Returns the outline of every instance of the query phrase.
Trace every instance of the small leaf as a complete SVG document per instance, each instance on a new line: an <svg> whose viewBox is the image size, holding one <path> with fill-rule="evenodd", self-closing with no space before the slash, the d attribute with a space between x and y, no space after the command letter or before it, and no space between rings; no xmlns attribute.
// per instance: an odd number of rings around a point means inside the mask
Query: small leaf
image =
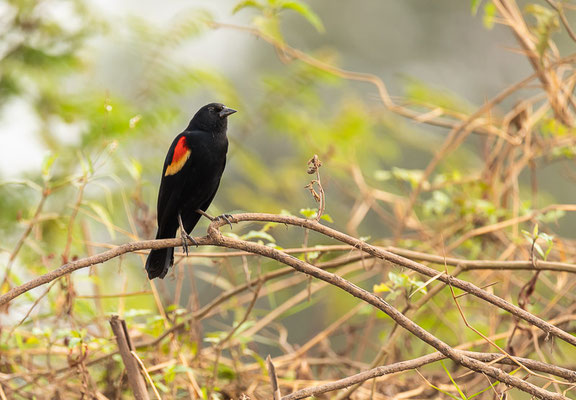
<svg viewBox="0 0 576 400"><path fill-rule="evenodd" d="M417 187L420 183L424 175L424 170L412 170L400 168L393 168L392 173L394 177L399 180L405 181L410 183L413 188Z"/></svg>
<svg viewBox="0 0 576 400"><path fill-rule="evenodd" d="M55 161L58 157L58 155L54 153L50 154L44 158L42 165L42 177L45 182L50 180L51 175L52 167Z"/></svg>
<svg viewBox="0 0 576 400"><path fill-rule="evenodd" d="M402 273L398 274L393 272L389 272L388 276L391 281L394 285L396 287L407 287L410 285L408 276L407 275Z"/></svg>
<svg viewBox="0 0 576 400"><path fill-rule="evenodd" d="M496 11L496 6L491 2L485 3L484 10L483 23L486 29L492 29L495 23Z"/></svg>
<svg viewBox="0 0 576 400"><path fill-rule="evenodd" d="M72 349L73 348L74 348L83 341L82 340L82 339L78 337L72 337L74 338L70 338L68 344L68 348Z"/></svg>
<svg viewBox="0 0 576 400"><path fill-rule="evenodd" d="M264 6L258 2L254 0L244 0L237 4L236 5L232 11L232 15L246 8L255 8L259 10L263 10Z"/></svg>
<svg viewBox="0 0 576 400"><path fill-rule="evenodd" d="M374 173L374 178L379 181L385 181L390 180L393 176L391 171L383 170L376 170Z"/></svg>
<svg viewBox="0 0 576 400"><path fill-rule="evenodd" d="M139 181L141 177L142 171L142 164L137 160L133 158L129 161L131 162L125 161L124 165L127 170L135 181Z"/></svg>
<svg viewBox="0 0 576 400"><path fill-rule="evenodd" d="M312 219L316 217L317 211L318 210L308 208L302 209L300 209L299 213L308 219Z"/></svg>
<svg viewBox="0 0 576 400"><path fill-rule="evenodd" d="M253 23L255 27L259 29L261 33L280 43L284 43L284 40L280 30L279 20L277 15L258 15L253 19Z"/></svg>
<svg viewBox="0 0 576 400"><path fill-rule="evenodd" d="M384 283L379 283L381 284L374 285L373 288L373 292L376 293L382 293L391 291L391 288L387 285Z"/></svg>
<svg viewBox="0 0 576 400"><path fill-rule="evenodd" d="M248 240L255 238L261 239L265 240L269 242L275 243L276 241L274 237L266 232L260 231L251 231L241 237L243 238L241 239Z"/></svg>
<svg viewBox="0 0 576 400"><path fill-rule="evenodd" d="M541 222L546 223L556 222L567 214L564 210L550 210L550 211L543 214L537 216L536 219Z"/></svg>
<svg viewBox="0 0 576 400"><path fill-rule="evenodd" d="M328 214L323 214L321 217L321 219L328 221L326 222L332 223L334 222L330 215Z"/></svg>
<svg viewBox="0 0 576 400"><path fill-rule="evenodd" d="M534 246L534 248L536 251L541 257L543 260L545 257L545 256L544 252L539 244L535 243Z"/></svg>
<svg viewBox="0 0 576 400"><path fill-rule="evenodd" d="M543 240L548 244L552 243L554 239L554 236L544 233L540 233L539 236L539 238Z"/></svg>
<svg viewBox="0 0 576 400"><path fill-rule="evenodd" d="M480 0L471 0L471 11L473 16L475 16L476 15L480 5Z"/></svg>
<svg viewBox="0 0 576 400"><path fill-rule="evenodd" d="M283 9L290 9L297 12L305 18L317 31L323 33L325 29L321 20L317 14L306 4L295 0L289 1L282 1L279 6Z"/></svg>

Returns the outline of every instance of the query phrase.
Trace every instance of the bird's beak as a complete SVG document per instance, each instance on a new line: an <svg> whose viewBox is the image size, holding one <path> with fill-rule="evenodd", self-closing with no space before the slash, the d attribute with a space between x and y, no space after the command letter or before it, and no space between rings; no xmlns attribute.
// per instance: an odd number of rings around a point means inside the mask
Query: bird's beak
<svg viewBox="0 0 576 400"><path fill-rule="evenodd" d="M222 118L224 118L232 114L237 112L238 111L227 107L225 107L219 112L219 116Z"/></svg>

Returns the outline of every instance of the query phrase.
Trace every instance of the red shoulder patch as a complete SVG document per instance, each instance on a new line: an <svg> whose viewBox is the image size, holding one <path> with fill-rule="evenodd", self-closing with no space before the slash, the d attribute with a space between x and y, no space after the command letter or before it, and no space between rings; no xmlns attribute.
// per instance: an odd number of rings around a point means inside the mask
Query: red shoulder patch
<svg viewBox="0 0 576 400"><path fill-rule="evenodd" d="M180 171L190 156L191 152L186 143L186 139L183 135L178 141L175 147L173 157L171 162L166 169L165 176L169 175L173 175Z"/></svg>
<svg viewBox="0 0 576 400"><path fill-rule="evenodd" d="M178 142L175 148L173 157L172 162L172 164L179 161L182 157L184 157L189 150L189 149L186 144L186 139L185 137L181 137Z"/></svg>

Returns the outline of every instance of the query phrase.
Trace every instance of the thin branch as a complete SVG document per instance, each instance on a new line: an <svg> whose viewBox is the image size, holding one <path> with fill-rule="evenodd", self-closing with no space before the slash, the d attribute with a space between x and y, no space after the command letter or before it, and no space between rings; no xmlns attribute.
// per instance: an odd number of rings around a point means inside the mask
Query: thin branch
<svg viewBox="0 0 576 400"><path fill-rule="evenodd" d="M447 358L442 354L438 352L414 359L377 367L336 381L299 390L283 397L282 400L296 400L346 388L356 384L360 384L374 378L410 370L445 359ZM516 359L524 365L534 370L548 373L565 378L571 382L576 382L576 371L571 370L529 359L516 357ZM512 360L506 358L502 358L502 355L497 353L479 353L475 352L458 350L459 352L479 361L488 362L496 362L508 365L515 365Z"/></svg>

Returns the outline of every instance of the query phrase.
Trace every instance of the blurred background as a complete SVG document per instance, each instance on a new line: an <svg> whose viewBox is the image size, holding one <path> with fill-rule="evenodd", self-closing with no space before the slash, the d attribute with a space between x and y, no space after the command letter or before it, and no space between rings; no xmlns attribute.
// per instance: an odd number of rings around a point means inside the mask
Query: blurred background
<svg viewBox="0 0 576 400"><path fill-rule="evenodd" d="M169 145L199 107L215 100L240 111L229 119L230 147L227 168L210 213L265 212L314 217L318 205L305 186L314 178L306 173L308 160L316 153L322 162L321 183L327 197L323 223L369 242L470 259L528 260L537 241L543 260L573 262L575 177L573 112L574 62L559 63L574 51L574 42L549 2L513 2L523 16L535 55L549 68L481 113L469 128L459 129L473 113L505 90L536 72L507 19L492 2L443 0L433 1L209 1L0 0L0 280L0 293L66 263L126 242L155 237L155 209L161 169ZM155 337L222 293L281 266L262 258L206 258L196 253L223 251L199 248L191 258L181 260L164 281L149 283L143 271L144 254L130 254L73 274L50 287L40 287L13 301L1 316L3 352L63 346L72 353L85 343L91 356L111 351L106 316L120 312L142 340ZM305 343L358 303L351 297L298 276L288 283L266 288L252 313L238 359L278 356ZM327 342L342 358L354 347L357 363L369 363L395 324L371 310L362 309ZM401 309L412 301L405 296L423 282L406 271L371 261L370 265L348 264L348 277L367 289L385 283L382 295ZM188 328L189 354L200 354L240 320L251 297L249 291ZM329 239L297 229L253 224L222 229L227 234L284 249L337 244ZM461 323L449 293L442 293L416 321L438 336L463 341L478 338L473 332L454 333ZM532 272L480 271L463 276L478 285L500 282L493 291L514 302ZM540 303L531 312L562 313L548 304L557 292L569 293L575 279L553 275L537 291ZM494 333L497 310L485 312L479 302L467 307L478 327ZM389 361L428 353L428 346L405 337L407 345L391 350ZM153 377L169 399L185 371L172 369L178 380L160 369ZM0 371L18 375L7 383L12 389L29 382L24 369L5 359ZM302 292L307 292L266 326L250 331L258 320ZM173 347L141 356L150 364L171 356ZM315 263L333 259L338 253L316 252L300 256ZM220 381L234 382L237 372L223 361ZM360 350L348 341L367 325L366 341ZM559 88L548 87L540 76L554 72ZM47 368L45 362L37 360L30 351L28 369ZM101 389L103 371L96 368L91 383ZM193 231L195 236L205 235L206 220ZM559 307L570 306L572 298L554 299ZM503 221L513 222L482 232L476 231ZM574 17L573 3L566 2L566 15ZM435 314L450 304L440 324ZM562 92L566 110L553 101ZM66 366L66 359L55 355L54 365Z"/></svg>

